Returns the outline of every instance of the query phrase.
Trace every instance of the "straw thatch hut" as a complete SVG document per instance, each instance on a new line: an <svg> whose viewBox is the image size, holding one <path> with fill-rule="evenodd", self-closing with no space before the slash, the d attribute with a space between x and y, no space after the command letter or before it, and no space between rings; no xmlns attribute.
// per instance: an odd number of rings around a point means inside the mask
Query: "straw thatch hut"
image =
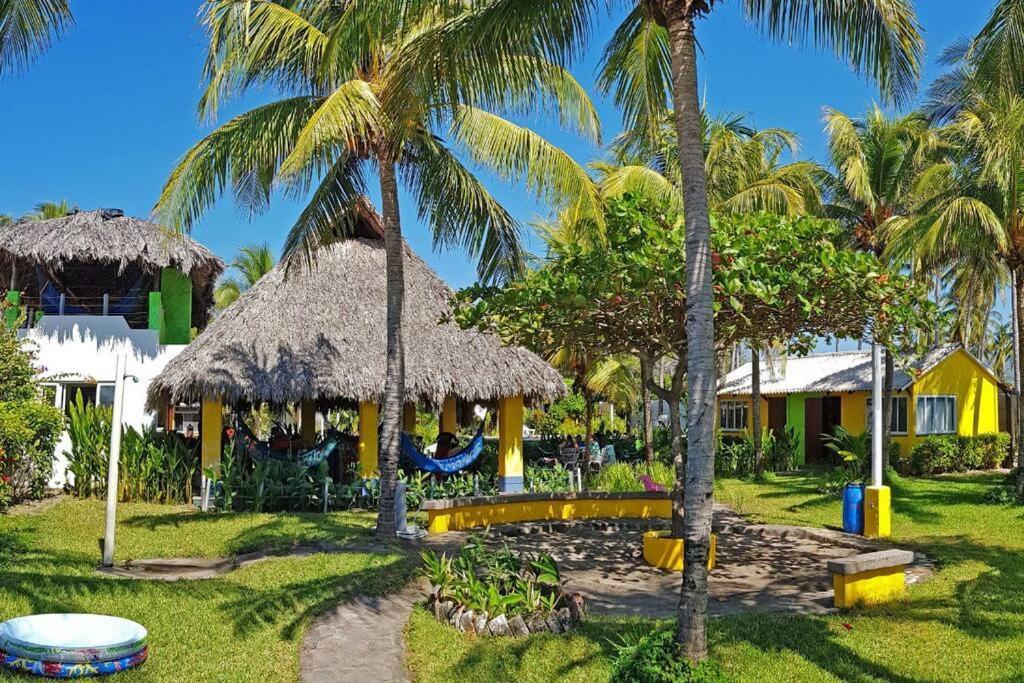
<svg viewBox="0 0 1024 683"><path fill-rule="evenodd" d="M44 220L20 220L0 230L0 274L10 274L10 292L16 293L22 306L51 315L61 312L68 314L99 315L106 312L103 306L112 307L134 327L145 327L150 324L150 293L163 292L166 299L175 299L175 312L184 315L179 326L185 330L206 325L212 305L214 285L225 264L211 252L193 240L150 222L127 216L119 209L98 209L90 211L74 211L63 217ZM170 341L177 343L188 342L187 333L184 339Z"/></svg>
<svg viewBox="0 0 1024 683"><path fill-rule="evenodd" d="M150 386L150 403L204 401L203 417L213 418L219 404L302 404L303 421L311 434L315 406L349 405L360 410L361 461L365 470L376 469L376 408L383 396L385 380L386 316L385 252L382 240L365 237L341 241L318 251L311 265L299 256L277 266L210 323L209 327L169 364ZM452 290L406 245L404 315L407 404L422 403L442 407L442 428L454 432L456 401L498 403L500 431L521 440L522 401L547 401L560 396L566 391L561 376L550 365L526 349L503 346L497 338L439 320L450 310Z"/></svg>

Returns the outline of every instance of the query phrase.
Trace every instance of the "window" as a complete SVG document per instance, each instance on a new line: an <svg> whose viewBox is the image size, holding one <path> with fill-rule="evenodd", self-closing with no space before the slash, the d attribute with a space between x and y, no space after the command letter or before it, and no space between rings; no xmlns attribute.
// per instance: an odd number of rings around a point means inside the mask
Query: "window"
<svg viewBox="0 0 1024 683"><path fill-rule="evenodd" d="M98 405L105 406L113 406L114 402L114 396L115 388L113 384L102 384L98 386Z"/></svg>
<svg viewBox="0 0 1024 683"><path fill-rule="evenodd" d="M173 411L174 419L173 431L182 434L187 434L190 426L194 435L198 435L201 407L197 404L193 405L181 404L174 407Z"/></svg>
<svg viewBox="0 0 1024 683"><path fill-rule="evenodd" d="M68 415L72 406L75 405L80 397L84 405L97 405L111 407L114 402L114 384L110 383L91 384L77 383L66 383L64 387L64 404L63 408Z"/></svg>
<svg viewBox="0 0 1024 683"><path fill-rule="evenodd" d="M916 400L916 411L917 433L922 435L935 434L947 434L956 433L957 429L956 402L956 396L918 396Z"/></svg>
<svg viewBox="0 0 1024 683"><path fill-rule="evenodd" d="M44 384L39 386L40 394L40 399L45 403L52 406L57 406L57 385L53 384Z"/></svg>
<svg viewBox="0 0 1024 683"><path fill-rule="evenodd" d="M903 435L907 434L908 428L908 398L905 396L892 396L891 430L891 434L898 435ZM872 409L872 397L868 396L867 400L866 415L866 431L870 432L873 426Z"/></svg>
<svg viewBox="0 0 1024 683"><path fill-rule="evenodd" d="M746 401L723 401L720 405L720 429L724 431L741 431L747 429L747 413L748 407Z"/></svg>

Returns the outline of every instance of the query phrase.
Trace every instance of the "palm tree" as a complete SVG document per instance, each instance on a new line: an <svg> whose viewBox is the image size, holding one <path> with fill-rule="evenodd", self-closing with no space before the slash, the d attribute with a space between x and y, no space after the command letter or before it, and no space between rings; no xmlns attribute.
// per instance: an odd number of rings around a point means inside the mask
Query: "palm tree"
<svg viewBox="0 0 1024 683"><path fill-rule="evenodd" d="M41 53L48 49L53 39L60 36L69 25L74 22L66 0L4 0L0 5L0 78L23 70Z"/></svg>
<svg viewBox="0 0 1024 683"><path fill-rule="evenodd" d="M996 311L991 319L987 336L984 357L998 377L1002 380L1006 379L1008 372L1007 364L1013 357L1013 334L1010 323L1003 321Z"/></svg>
<svg viewBox="0 0 1024 683"><path fill-rule="evenodd" d="M275 258L270 248L266 243L246 245L240 248L233 259L228 265L228 270L233 270L238 274L233 276L224 276L214 291L216 309L222 310L228 307L263 276L270 272L275 267Z"/></svg>
<svg viewBox="0 0 1024 683"><path fill-rule="evenodd" d="M57 218L63 218L71 213L76 209L66 200L62 200L58 202L47 201L41 202L35 205L33 211L26 214L23 218L30 220L45 220Z"/></svg>
<svg viewBox="0 0 1024 683"><path fill-rule="evenodd" d="M683 655L693 662L707 658L707 558L709 553L712 510L716 357L714 338L709 205L701 141L701 122L696 50L698 22L725 3L714 0L634 0L625 4L631 10L605 50L606 63L634 63L633 68L617 68L616 98L624 107L627 128L644 128L647 121L656 121L669 100L675 113L679 165L683 179L686 236L688 352L685 365L688 397L686 524L686 553L678 622L678 637ZM464 75L472 82L491 86L483 94L493 96L497 80L519 83L525 76L524 70L508 74L508 60L526 50L532 55L564 63L583 53L602 8L609 4L583 0L487 0L471 15L436 27L419 58L432 66L432 79L439 85L453 73ZM905 101L915 88L920 69L923 46L910 0L743 0L745 19L772 39L789 43L813 42L815 46L828 49L880 84L884 94ZM383 0L379 3L395 13L395 5L415 11L459 1Z"/></svg>
<svg viewBox="0 0 1024 683"><path fill-rule="evenodd" d="M556 203L572 200L581 210L596 213L596 192L585 170L540 136L475 104L475 93L487 85L464 80L457 73L436 84L431 63L415 59L433 26L468 19L467 8L460 2L405 21L399 13L376 13L372 3L207 0L201 16L211 38L205 73L209 84L199 106L201 115L214 116L221 101L269 85L286 97L233 118L195 145L172 171L155 210L171 226L185 230L230 186L238 203L251 210L264 209L275 189L300 198L313 191L286 240L285 252L303 251L308 259L322 243L345 236L365 209L366 174L378 171L387 278L386 377L381 414L379 535L394 537L394 501L401 418L406 397L402 316L404 299L403 244L399 199L400 183L408 189L439 247L461 247L478 259L484 280L500 269L520 269L519 225L459 158L459 154L506 180L524 179L538 196ZM505 64L503 73L528 70L532 79L495 90L490 102L497 111L554 110L567 125L597 141L600 123L587 95L566 70L526 53Z"/></svg>

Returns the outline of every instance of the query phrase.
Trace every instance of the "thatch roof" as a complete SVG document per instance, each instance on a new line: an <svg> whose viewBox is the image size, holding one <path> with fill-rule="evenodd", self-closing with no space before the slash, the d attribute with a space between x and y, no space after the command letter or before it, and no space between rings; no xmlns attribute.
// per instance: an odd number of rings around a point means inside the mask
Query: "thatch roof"
<svg viewBox="0 0 1024 683"><path fill-rule="evenodd" d="M386 330L385 252L382 241L362 238L342 241L318 250L313 266L299 258L280 264L217 317L150 385L150 403L157 405L161 397L177 401L192 401L204 396L222 395L228 404L267 402L280 405L311 398L322 402L381 400L384 391ZM450 308L452 291L407 245L405 249L405 301L404 316L407 401L417 400L437 405L449 396L480 402L519 394L536 401L563 396L565 389L561 376L542 359L525 349L503 346L498 339L475 330L463 330L451 322L438 322Z"/></svg>
<svg viewBox="0 0 1024 683"><path fill-rule="evenodd" d="M37 264L46 264L58 268L68 263L93 263L116 264L123 270L132 264L152 273L164 267L172 267L189 276L202 302L212 302L212 293L216 280L224 269L223 261L193 239L153 223L125 215L118 209L98 209L90 211L75 211L64 217L44 220L20 220L0 230L0 273L9 271L12 260L19 262L19 267Z"/></svg>

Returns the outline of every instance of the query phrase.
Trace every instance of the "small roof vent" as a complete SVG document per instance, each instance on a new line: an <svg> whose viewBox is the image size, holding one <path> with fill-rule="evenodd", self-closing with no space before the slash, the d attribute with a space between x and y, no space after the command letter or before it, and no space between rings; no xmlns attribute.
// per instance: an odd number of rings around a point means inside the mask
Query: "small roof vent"
<svg viewBox="0 0 1024 683"><path fill-rule="evenodd" d="M120 209L112 208L100 208L99 212L101 216L104 220L108 220L116 218L124 217L124 211Z"/></svg>

